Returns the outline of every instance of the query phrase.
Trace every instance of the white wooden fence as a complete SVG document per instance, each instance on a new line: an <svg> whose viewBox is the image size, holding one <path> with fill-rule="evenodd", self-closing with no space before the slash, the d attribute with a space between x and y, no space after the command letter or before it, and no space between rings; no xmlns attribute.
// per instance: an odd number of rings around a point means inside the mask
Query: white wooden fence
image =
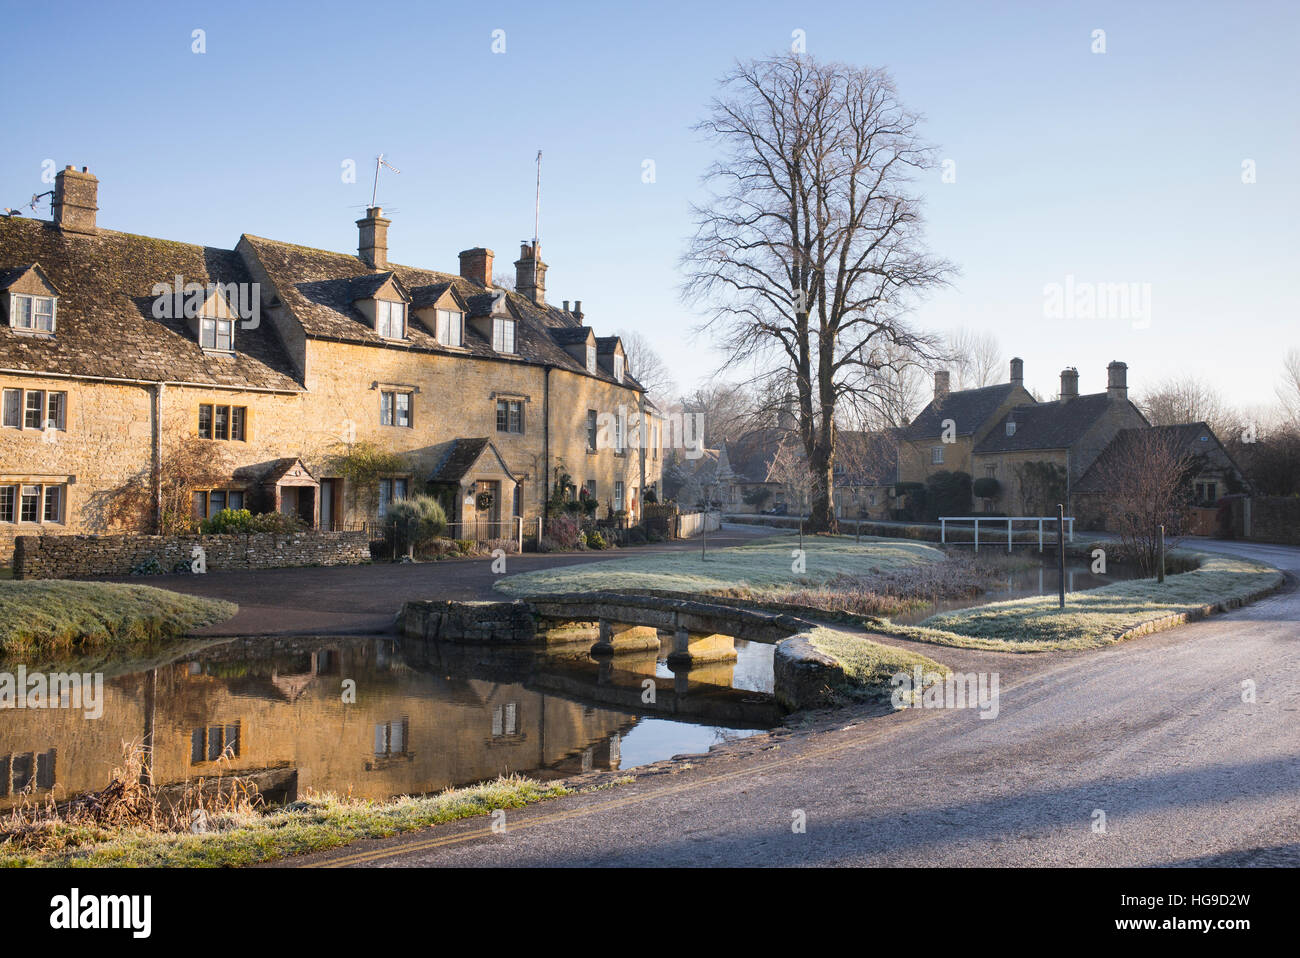
<svg viewBox="0 0 1300 958"><path fill-rule="evenodd" d="M1056 523L1058 517L991 517L967 516L969 517L940 517L941 529L941 543L948 543L946 523L951 522L974 522L974 546L977 553L980 545L980 523L997 526L1005 524L1007 552L1011 552L1014 537L1013 524L1019 522L1037 522L1039 552L1042 552L1044 547L1044 523ZM1074 517L1065 517L1067 541L1074 542L1073 529Z"/></svg>

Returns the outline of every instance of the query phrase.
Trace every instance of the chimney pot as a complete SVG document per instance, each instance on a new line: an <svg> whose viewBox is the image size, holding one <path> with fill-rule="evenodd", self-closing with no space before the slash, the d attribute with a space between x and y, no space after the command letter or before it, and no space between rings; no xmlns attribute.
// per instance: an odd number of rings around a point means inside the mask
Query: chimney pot
<svg viewBox="0 0 1300 958"><path fill-rule="evenodd" d="M1023 374L1024 364L1022 359L1018 357L1013 357L1010 362L1010 384L1016 384L1023 385Z"/></svg>
<svg viewBox="0 0 1300 958"><path fill-rule="evenodd" d="M382 207L367 207L366 217L356 221L359 231L359 258L373 269L386 269L388 265L387 254L387 230L392 221L382 216Z"/></svg>
<svg viewBox="0 0 1300 958"><path fill-rule="evenodd" d="M1127 400L1127 365L1120 361L1112 361L1108 366L1108 378L1107 394L1110 399Z"/></svg>
<svg viewBox="0 0 1300 958"><path fill-rule="evenodd" d="M98 179L84 170L79 172L71 164L56 175L54 195L52 206L54 222L62 231L91 234L97 232L96 220Z"/></svg>
<svg viewBox="0 0 1300 958"><path fill-rule="evenodd" d="M1065 402L1078 396L1078 370L1072 366L1063 370L1060 375L1060 401Z"/></svg>
<svg viewBox="0 0 1300 958"><path fill-rule="evenodd" d="M540 257L540 244L536 242L521 241L521 252L519 260L515 261L516 273L516 292L530 299L539 306L545 305L545 274L547 267Z"/></svg>
<svg viewBox="0 0 1300 958"><path fill-rule="evenodd" d="M492 289L492 273L494 257L494 252L490 249L479 247L459 252L460 272L461 277L487 289Z"/></svg>

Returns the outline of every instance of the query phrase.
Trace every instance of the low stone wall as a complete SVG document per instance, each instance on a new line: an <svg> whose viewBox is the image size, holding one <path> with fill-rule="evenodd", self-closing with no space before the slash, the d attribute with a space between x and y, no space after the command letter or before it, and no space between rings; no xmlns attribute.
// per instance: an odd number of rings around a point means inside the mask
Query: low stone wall
<svg viewBox="0 0 1300 958"><path fill-rule="evenodd" d="M15 543L13 575L15 579L75 578L93 576L124 576L154 558L163 573L171 573L182 563L188 567L193 560L195 546L202 547L207 571L303 566L356 564L370 561L369 541L363 532L327 532L310 530L291 534L262 533L215 535L62 535L18 536Z"/></svg>
<svg viewBox="0 0 1300 958"><path fill-rule="evenodd" d="M1251 501L1250 538L1259 541L1286 544L1300 544L1300 498L1292 497L1262 497L1256 497Z"/></svg>

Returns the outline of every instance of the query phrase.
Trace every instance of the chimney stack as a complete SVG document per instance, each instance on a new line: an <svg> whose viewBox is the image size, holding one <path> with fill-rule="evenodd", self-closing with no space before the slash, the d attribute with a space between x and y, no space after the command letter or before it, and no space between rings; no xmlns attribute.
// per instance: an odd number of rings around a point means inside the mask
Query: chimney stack
<svg viewBox="0 0 1300 958"><path fill-rule="evenodd" d="M1108 366L1108 379L1107 394L1110 399L1126 400L1128 391L1127 384L1127 365L1119 361L1112 361Z"/></svg>
<svg viewBox="0 0 1300 958"><path fill-rule="evenodd" d="M1060 401L1065 402L1078 397L1078 372L1076 368L1070 367L1061 371L1060 378Z"/></svg>
<svg viewBox="0 0 1300 958"><path fill-rule="evenodd" d="M356 221L359 231L359 258L373 269L388 269L387 253L387 230L392 221L382 217L382 207L369 207L365 218Z"/></svg>
<svg viewBox="0 0 1300 958"><path fill-rule="evenodd" d="M1010 360L1010 383L1013 385L1018 385L1023 387L1023 374L1024 364L1022 358L1015 357Z"/></svg>
<svg viewBox="0 0 1300 958"><path fill-rule="evenodd" d="M947 396L950 390L950 373L946 370L934 372L934 400L938 401Z"/></svg>
<svg viewBox="0 0 1300 958"><path fill-rule="evenodd" d="M540 259L540 244L536 241L522 241L520 259L515 262L516 272L516 291L540 306L545 305L545 274L547 267Z"/></svg>
<svg viewBox="0 0 1300 958"><path fill-rule="evenodd" d="M494 252L490 249L479 247L459 252L460 276L486 289L492 289L492 271L494 256Z"/></svg>
<svg viewBox="0 0 1300 958"><path fill-rule="evenodd" d="M53 203L53 223L63 231L87 234L96 234L97 190L98 180L84 168L79 172L70 165L56 175Z"/></svg>
<svg viewBox="0 0 1300 958"><path fill-rule="evenodd" d="M584 315L581 306L581 301L579 300L574 302L574 307L572 312L575 318L580 321L583 319Z"/></svg>

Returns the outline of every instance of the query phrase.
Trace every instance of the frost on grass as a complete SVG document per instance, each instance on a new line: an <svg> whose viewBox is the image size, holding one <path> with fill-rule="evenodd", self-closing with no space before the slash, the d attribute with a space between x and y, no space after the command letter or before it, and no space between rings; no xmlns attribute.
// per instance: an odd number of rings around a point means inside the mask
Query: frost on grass
<svg viewBox="0 0 1300 958"><path fill-rule="evenodd" d="M30 664L36 661L79 654L108 647L126 646L176 637L234 615L238 608L234 603L186 595L143 585L54 580L0 581L0 658L23 658Z"/></svg>
<svg viewBox="0 0 1300 958"><path fill-rule="evenodd" d="M803 546L806 559L806 572L794 573L792 552L800 546L796 536L781 536L755 543L709 551L706 558L696 551L636 556L590 564L553 568L507 577L496 584L497 589L515 596L568 592L660 590L672 592L724 594L733 590L747 589L771 592L822 585L840 576L861 576L876 572L895 572L945 559L943 551L925 544L886 539L855 541L837 537L805 537Z"/></svg>
<svg viewBox="0 0 1300 958"><path fill-rule="evenodd" d="M1166 617L1248 599L1278 586L1283 574L1268 565L1245 559L1215 554L1197 554L1200 563L1197 569L1168 577L1163 585L1153 579L1131 580L1080 592L1067 593L1065 611L1059 610L1057 596L1036 596L937 614L912 627L889 625L887 634L939 644L1005 651L1038 651L1091 648L1115 642L1122 634Z"/></svg>

